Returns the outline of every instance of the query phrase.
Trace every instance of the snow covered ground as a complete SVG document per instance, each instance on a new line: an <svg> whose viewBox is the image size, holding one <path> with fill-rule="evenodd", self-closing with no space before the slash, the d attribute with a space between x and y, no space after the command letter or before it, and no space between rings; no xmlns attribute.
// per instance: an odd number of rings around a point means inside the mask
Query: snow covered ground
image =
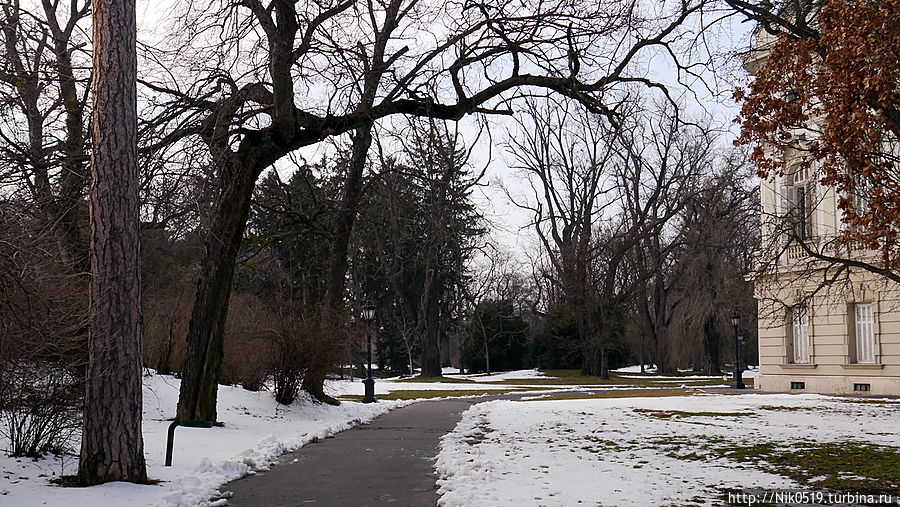
<svg viewBox="0 0 900 507"><path fill-rule="evenodd" d="M517 380L528 379L545 378L548 376L536 369L527 369L489 374L480 373L472 374L457 374L452 376L456 378L464 378L480 382L498 382L506 380Z"/></svg>
<svg viewBox="0 0 900 507"><path fill-rule="evenodd" d="M143 433L149 478L161 481L155 485L139 485L114 483L88 488L64 488L51 485L50 480L61 475L71 475L77 471L77 458L13 459L0 454L0 505L21 507L42 506L70 507L75 505L96 507L145 506L195 506L215 497L217 488L227 482L268 467L278 455L369 420L392 409L410 403L403 401L383 401L376 404L345 402L336 407L300 400L288 407L277 404L269 391L251 392L237 387L219 386L218 417L225 426L208 429L178 428L175 433L172 467L164 467L167 428L174 417L178 394L179 380L171 376L153 375L144 377L144 410ZM6 443L0 440L0 449L6 449ZM209 505L225 505L222 501Z"/></svg>
<svg viewBox="0 0 900 507"><path fill-rule="evenodd" d="M251 392L238 387L219 386L218 417L225 426L205 429L179 427L176 431L172 467L164 467L167 428L174 417L180 380L164 375L149 375L144 377L144 442L149 476L160 483L146 486L117 483L88 488L64 488L55 486L49 481L62 475L71 475L77 471L77 456L36 460L26 458L12 459L1 453L8 445L0 440L0 505L23 507L40 505L66 507L81 505L96 507L135 505L184 506L201 504L218 495L217 488L227 482L258 470L264 470L281 454L374 418L411 401L383 401L372 405L345 400L339 407L317 404L302 398L289 407L276 404L270 391ZM540 375L535 369L485 376L484 383L402 382L398 378L377 380L375 393L382 394L399 390L500 390L512 387L488 383L513 378L532 378ZM364 387L359 378L327 381L326 390L330 395L363 394ZM515 386L525 392L529 386Z"/></svg>
<svg viewBox="0 0 900 507"><path fill-rule="evenodd" d="M422 390L437 390L442 391L463 390L476 388L480 390L501 390L520 386L497 385L473 383L431 382L399 381L399 377L391 379L375 379L376 396L380 394L385 394L396 391L403 390L417 391ZM331 380L326 382L326 393L332 396L355 395L364 395L364 385L357 379L354 383L347 380Z"/></svg>
<svg viewBox="0 0 900 507"><path fill-rule="evenodd" d="M238 387L219 386L219 419L225 426L208 429L180 428L176 430L173 467L164 467L166 431L176 412L179 380L171 376L149 375L144 378L144 440L149 476L160 483L146 486L117 483L88 488L64 488L51 485L51 480L62 475L71 475L77 471L77 457L47 458L39 460L9 458L1 453L8 446L0 439L0 505L23 506L40 505L66 507L85 505L100 507L130 505L184 506L191 505L223 505L225 500L216 501L218 488L225 483L257 470L267 469L279 455L358 424L412 401L383 401L367 405L347 400L339 407L315 404L303 398L288 407L277 405L269 391L251 392ZM543 373L533 369L491 374L455 374L452 370L444 373L451 378L467 379L473 382L409 382L397 378L376 380L376 394L383 394L399 390L428 391L480 390L485 391L514 389L518 392L531 392L537 396L547 396L557 390L534 390L551 386L498 384L502 381L547 378ZM325 391L332 396L362 395L364 387L360 379L352 380L328 380ZM625 384L585 387L598 392L638 388ZM572 388L564 385L554 385L559 391ZM673 378L671 382L681 382L687 379ZM664 378L659 378L660 383L669 382Z"/></svg>
<svg viewBox="0 0 900 507"><path fill-rule="evenodd" d="M442 438L441 450L436 463L441 506L482 506L603 505L630 506L699 504L708 505L720 500L724 488L778 488L801 486L785 477L730 460L719 451L763 443L842 442L849 440L900 447L897 422L900 417L900 402L866 403L815 395L767 395L749 394L511 402L495 401L475 405L467 411L454 431Z"/></svg>

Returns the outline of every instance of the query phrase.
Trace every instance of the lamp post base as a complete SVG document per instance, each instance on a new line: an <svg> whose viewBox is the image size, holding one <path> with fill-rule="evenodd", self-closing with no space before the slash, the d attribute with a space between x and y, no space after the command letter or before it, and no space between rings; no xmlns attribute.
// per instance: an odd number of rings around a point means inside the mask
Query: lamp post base
<svg viewBox="0 0 900 507"><path fill-rule="evenodd" d="M742 380L741 376L739 374L735 374L734 378L731 384L731 388L734 389L745 389L746 387Z"/></svg>
<svg viewBox="0 0 900 507"><path fill-rule="evenodd" d="M375 382L373 378L367 377L363 381L365 388L364 392L364 396L362 400L363 403L371 403L376 402L374 386Z"/></svg>

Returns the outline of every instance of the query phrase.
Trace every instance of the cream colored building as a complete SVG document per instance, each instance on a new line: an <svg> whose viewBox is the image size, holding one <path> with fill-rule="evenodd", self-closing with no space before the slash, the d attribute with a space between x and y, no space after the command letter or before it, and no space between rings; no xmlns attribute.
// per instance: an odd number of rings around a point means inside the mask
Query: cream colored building
<svg viewBox="0 0 900 507"><path fill-rule="evenodd" d="M760 373L754 386L761 391L842 394L900 395L900 285L862 269L814 259L807 250L837 257L862 260L877 264L880 258L873 252L839 244L835 239L842 226L834 190L819 184L815 169L803 170L795 167L783 175L761 182L762 226L762 247L758 258L759 268L753 277L759 312L759 351ZM765 51L760 51L757 58L748 58L747 67L752 73L765 58ZM784 156L788 166L799 155L789 150ZM804 137L798 133L797 149L803 149Z"/></svg>

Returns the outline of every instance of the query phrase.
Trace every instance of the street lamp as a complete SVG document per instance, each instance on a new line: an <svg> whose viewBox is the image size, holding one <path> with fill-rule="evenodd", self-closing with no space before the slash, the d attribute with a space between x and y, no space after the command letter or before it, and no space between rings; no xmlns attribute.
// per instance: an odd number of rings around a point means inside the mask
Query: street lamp
<svg viewBox="0 0 900 507"><path fill-rule="evenodd" d="M735 357L733 381L731 387L735 389L744 389L745 387L742 381L742 371L740 358L741 354L741 337L739 333L738 328L740 321L740 317L736 310L734 310L730 318L735 334Z"/></svg>
<svg viewBox="0 0 900 507"><path fill-rule="evenodd" d="M367 300L363 305L362 310L363 319L367 322L367 353L368 369L367 376L363 381L365 388L365 393L362 402L367 403L376 402L374 387L374 380L372 377L372 350L371 346L372 336L372 325L374 321L377 307L371 300Z"/></svg>

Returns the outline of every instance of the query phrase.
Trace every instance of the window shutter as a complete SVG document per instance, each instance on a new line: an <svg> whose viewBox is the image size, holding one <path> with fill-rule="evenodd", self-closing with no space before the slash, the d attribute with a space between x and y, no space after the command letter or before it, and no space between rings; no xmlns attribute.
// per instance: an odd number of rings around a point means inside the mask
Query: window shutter
<svg viewBox="0 0 900 507"><path fill-rule="evenodd" d="M813 238L818 236L818 232L816 228L816 215L818 211L816 191L816 182L809 182L805 188L805 198L806 218L805 222L806 226L806 233L805 238Z"/></svg>
<svg viewBox="0 0 900 507"><path fill-rule="evenodd" d="M875 363L874 322L871 303L860 303L855 305L856 359L858 363Z"/></svg>
<svg viewBox="0 0 900 507"><path fill-rule="evenodd" d="M794 206L794 211L792 215L794 223L794 236L796 240L801 241L807 238L806 222L807 216L806 188L801 186L792 187L795 193Z"/></svg>
<svg viewBox="0 0 900 507"><path fill-rule="evenodd" d="M856 363L857 361L858 353L856 325L856 304L848 304L846 308L846 312L848 336L848 363Z"/></svg>
<svg viewBox="0 0 900 507"><path fill-rule="evenodd" d="M796 202L796 196L795 187L788 185L783 185L780 189L779 216L779 224L781 243L785 244L789 242L791 238L788 231L793 231L793 212Z"/></svg>
<svg viewBox="0 0 900 507"><path fill-rule="evenodd" d="M808 313L805 307L801 306L795 308L793 312L793 327L792 331L793 345L793 362L799 364L806 364L810 362L810 351L808 329Z"/></svg>

